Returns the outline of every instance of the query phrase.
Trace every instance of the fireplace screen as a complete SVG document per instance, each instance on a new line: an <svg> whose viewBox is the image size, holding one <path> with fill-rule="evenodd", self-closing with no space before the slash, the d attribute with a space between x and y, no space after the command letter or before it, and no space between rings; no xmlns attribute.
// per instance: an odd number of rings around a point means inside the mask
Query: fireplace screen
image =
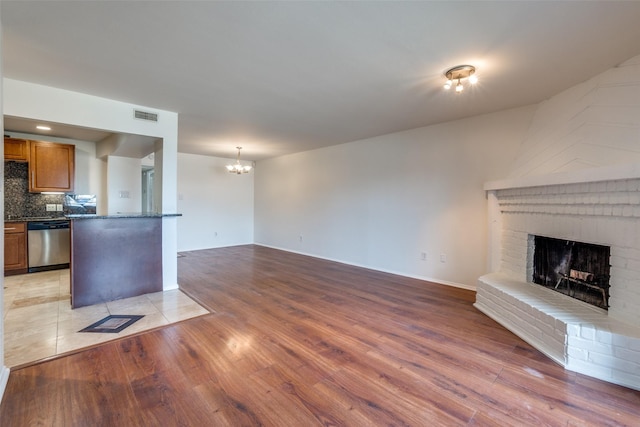
<svg viewBox="0 0 640 427"><path fill-rule="evenodd" d="M533 282L604 309L608 309L610 266L610 247L585 243L538 236L534 236Z"/></svg>

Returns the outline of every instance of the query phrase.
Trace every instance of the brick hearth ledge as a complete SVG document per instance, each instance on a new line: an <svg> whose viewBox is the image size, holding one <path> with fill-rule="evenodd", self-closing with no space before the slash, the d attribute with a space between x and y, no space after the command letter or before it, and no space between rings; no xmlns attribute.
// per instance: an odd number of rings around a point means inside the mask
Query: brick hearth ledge
<svg viewBox="0 0 640 427"><path fill-rule="evenodd" d="M492 273L479 278L475 307L569 370L635 389L640 390L640 328L616 320L607 315L606 311L534 284L514 280L500 273Z"/></svg>

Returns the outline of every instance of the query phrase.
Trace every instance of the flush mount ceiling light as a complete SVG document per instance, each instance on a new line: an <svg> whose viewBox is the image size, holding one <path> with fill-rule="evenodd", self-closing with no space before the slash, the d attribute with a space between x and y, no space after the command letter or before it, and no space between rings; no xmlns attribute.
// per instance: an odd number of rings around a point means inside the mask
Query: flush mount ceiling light
<svg viewBox="0 0 640 427"><path fill-rule="evenodd" d="M476 75L475 77L475 67L471 65L460 65L447 70L444 74L447 79L447 81L444 86L444 89L449 90L457 80L457 82L455 85L455 93L461 93L464 89L464 85L463 87L462 82L465 78L471 84L475 84L478 80Z"/></svg>
<svg viewBox="0 0 640 427"><path fill-rule="evenodd" d="M238 151L236 163L232 164L226 165L227 170L231 173L238 174L249 173L252 168L252 166L246 165L241 165L240 162L240 151L243 147L236 147Z"/></svg>

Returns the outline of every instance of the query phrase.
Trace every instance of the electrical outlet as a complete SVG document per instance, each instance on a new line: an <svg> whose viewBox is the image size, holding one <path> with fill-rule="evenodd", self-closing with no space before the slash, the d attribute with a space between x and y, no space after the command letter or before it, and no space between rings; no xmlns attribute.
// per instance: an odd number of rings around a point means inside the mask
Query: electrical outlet
<svg viewBox="0 0 640 427"><path fill-rule="evenodd" d="M122 198L130 198L130 196L129 191L125 190L121 190L119 193L119 197Z"/></svg>
<svg viewBox="0 0 640 427"><path fill-rule="evenodd" d="M46 211L55 211L56 209L56 205L54 204L46 204Z"/></svg>
<svg viewBox="0 0 640 427"><path fill-rule="evenodd" d="M425 252L421 252L421 260L426 261L427 259L427 253Z"/></svg>
<svg viewBox="0 0 640 427"><path fill-rule="evenodd" d="M56 211L60 212L63 211L63 205L61 204L56 204Z"/></svg>
<svg viewBox="0 0 640 427"><path fill-rule="evenodd" d="M441 263L446 263L447 259L447 258L446 254L442 253L440 255L440 259Z"/></svg>

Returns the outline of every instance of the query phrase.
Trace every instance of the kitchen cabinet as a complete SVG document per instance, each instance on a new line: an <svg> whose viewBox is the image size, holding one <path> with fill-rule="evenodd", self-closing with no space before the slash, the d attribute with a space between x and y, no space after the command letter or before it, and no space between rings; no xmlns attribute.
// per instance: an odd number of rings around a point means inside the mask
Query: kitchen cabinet
<svg viewBox="0 0 640 427"><path fill-rule="evenodd" d="M65 144L40 141L29 141L29 192L71 192L74 190L75 154L75 146L70 144Z"/></svg>
<svg viewBox="0 0 640 427"><path fill-rule="evenodd" d="M27 243L26 222L5 222L4 229L4 274L6 275L26 273L28 269L27 250Z"/></svg>
<svg viewBox="0 0 640 427"><path fill-rule="evenodd" d="M4 137L4 160L26 162L28 161L29 153L29 144L27 140L7 137Z"/></svg>

